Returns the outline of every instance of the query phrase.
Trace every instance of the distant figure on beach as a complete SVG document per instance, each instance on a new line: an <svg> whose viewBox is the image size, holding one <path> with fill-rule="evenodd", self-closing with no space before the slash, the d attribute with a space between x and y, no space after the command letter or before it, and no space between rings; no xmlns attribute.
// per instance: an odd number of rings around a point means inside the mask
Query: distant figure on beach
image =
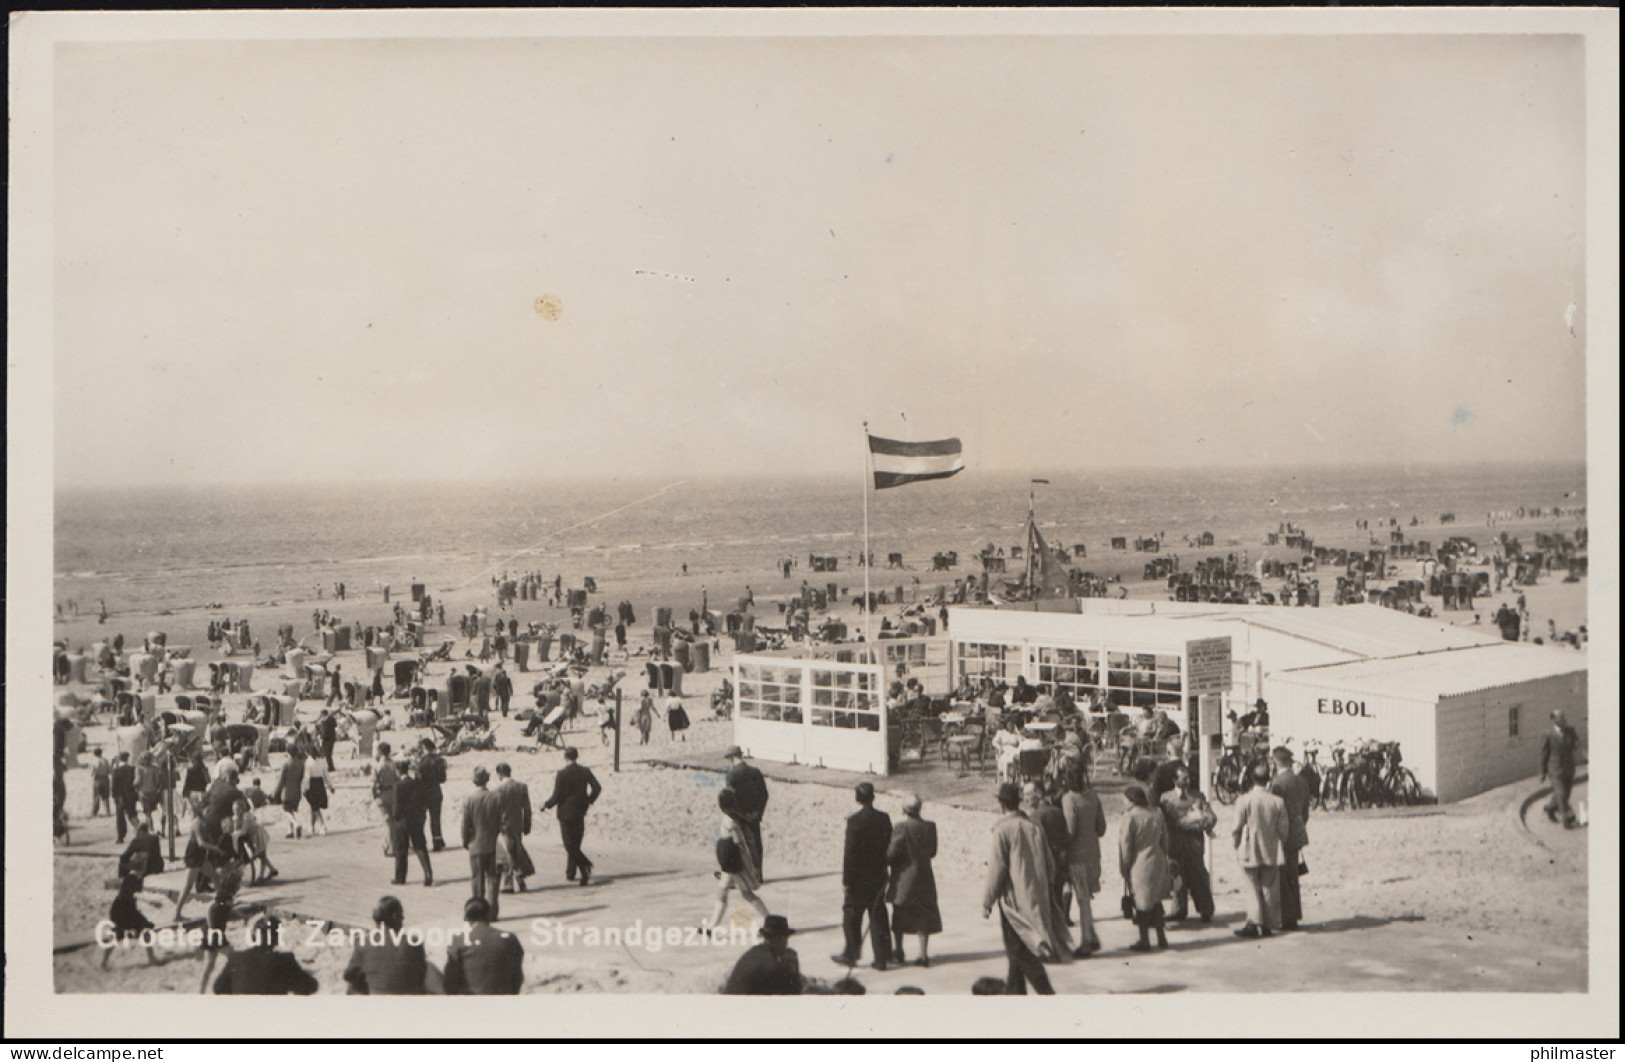
<svg viewBox="0 0 1625 1062"><path fill-rule="evenodd" d="M651 734L655 711L652 695L646 688L641 694L640 701L635 717L635 721L640 737L640 745L647 745Z"/></svg>
<svg viewBox="0 0 1625 1062"><path fill-rule="evenodd" d="M667 699L666 708L668 725L672 738L676 739L681 734L681 740L686 741L686 732L690 724L686 711L679 696L675 694Z"/></svg>
<svg viewBox="0 0 1625 1062"><path fill-rule="evenodd" d="M1543 809L1549 819L1571 829L1577 825L1577 819L1570 805L1570 796L1577 772L1578 735L1574 728L1568 725L1564 713L1560 710L1551 712L1552 726L1542 738L1540 756L1541 781L1551 780L1552 794Z"/></svg>
<svg viewBox="0 0 1625 1062"><path fill-rule="evenodd" d="M140 909L136 899L143 886L143 875L129 872L121 878L119 890L110 907L108 916L116 942L132 938L141 939L143 934L156 928ZM112 954L119 946L104 942L100 967L106 970ZM148 965L161 965L151 943L146 943L145 947Z"/></svg>

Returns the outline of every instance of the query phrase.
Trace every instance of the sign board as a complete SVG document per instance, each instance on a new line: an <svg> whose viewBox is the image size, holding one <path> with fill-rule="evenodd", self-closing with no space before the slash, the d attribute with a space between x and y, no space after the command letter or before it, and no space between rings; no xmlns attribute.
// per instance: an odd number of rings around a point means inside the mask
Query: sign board
<svg viewBox="0 0 1625 1062"><path fill-rule="evenodd" d="M1186 661L1187 677L1186 694L1197 696L1228 693L1232 686L1231 653L1231 639L1227 637L1212 638L1189 641L1186 648Z"/></svg>
<svg viewBox="0 0 1625 1062"><path fill-rule="evenodd" d="M1200 721L1200 733L1207 735L1222 734L1223 726L1221 712L1224 702L1223 696L1215 694L1208 694L1199 697Z"/></svg>

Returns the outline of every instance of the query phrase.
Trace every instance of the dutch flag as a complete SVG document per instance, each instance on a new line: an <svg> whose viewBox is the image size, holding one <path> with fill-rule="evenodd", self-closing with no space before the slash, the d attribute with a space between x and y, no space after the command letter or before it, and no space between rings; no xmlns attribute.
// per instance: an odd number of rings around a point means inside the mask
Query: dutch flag
<svg viewBox="0 0 1625 1062"><path fill-rule="evenodd" d="M924 480L948 478L963 470L962 447L958 438L920 442L906 442L882 438L870 435L868 439L873 461L874 485L877 490Z"/></svg>

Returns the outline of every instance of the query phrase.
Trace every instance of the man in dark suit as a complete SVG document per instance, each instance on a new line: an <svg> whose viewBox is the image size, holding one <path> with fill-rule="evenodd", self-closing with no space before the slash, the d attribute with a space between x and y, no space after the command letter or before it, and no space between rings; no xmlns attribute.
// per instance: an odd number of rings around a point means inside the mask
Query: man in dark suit
<svg viewBox="0 0 1625 1062"><path fill-rule="evenodd" d="M496 795L488 791L489 772L483 767L477 767L472 775L476 791L465 800L462 828L463 845L469 854L472 895L487 900L489 919L499 918L499 881L496 865L496 849L501 823L501 805Z"/></svg>
<svg viewBox="0 0 1625 1062"><path fill-rule="evenodd" d="M441 822L443 802L443 785L447 779L447 766L445 758L436 752L433 738L427 737L421 740L418 775L424 791L434 852L445 848Z"/></svg>
<svg viewBox="0 0 1625 1062"><path fill-rule="evenodd" d="M527 785L512 778L510 765L500 762L496 767L497 783L493 791L496 795L502 808L502 815L498 855L498 868L503 880L503 891L526 891L525 879L535 873L535 867L524 846L523 839L530 831L532 824L531 806Z"/></svg>
<svg viewBox="0 0 1625 1062"><path fill-rule="evenodd" d="M1303 915L1299 877L1299 869L1302 849L1308 844L1307 821L1310 813L1311 797L1307 783L1293 770L1293 756L1289 749L1279 745L1271 752L1277 769L1269 790L1284 801L1288 810L1289 830L1284 840L1279 878L1281 929L1285 931L1296 930Z"/></svg>
<svg viewBox="0 0 1625 1062"><path fill-rule="evenodd" d="M254 926L250 948L231 952L225 967L213 985L213 994L259 995L314 994L319 986L316 978L302 967L296 957L289 952L273 950L281 938L281 922L273 916L265 915Z"/></svg>
<svg viewBox="0 0 1625 1062"><path fill-rule="evenodd" d="M503 718L507 718L513 690L512 679L500 664L496 667L492 681L492 691L496 698L498 707Z"/></svg>
<svg viewBox="0 0 1625 1062"><path fill-rule="evenodd" d="M735 744L726 751L725 757L732 765L726 775L726 785L735 791L743 829L759 876L765 881L765 873L762 868L763 848L761 823L768 801L768 790L762 772L747 762L741 748Z"/></svg>
<svg viewBox="0 0 1625 1062"><path fill-rule="evenodd" d="M891 957L889 919L885 899L888 870L887 857L891 833L890 816L873 808L875 791L871 782L857 784L855 795L860 808L847 819L843 865L843 928L845 936L845 951L832 956L834 962L848 967L855 966L861 958L863 937L862 928L865 911L869 916L871 945L875 956L873 966L876 970L887 970Z"/></svg>
<svg viewBox="0 0 1625 1062"><path fill-rule="evenodd" d="M122 843L126 840L127 823L132 825L139 820L136 786L136 769L130 762L130 753L121 752L111 773L110 787L116 823L117 842Z"/></svg>
<svg viewBox="0 0 1625 1062"><path fill-rule="evenodd" d="M499 994L518 994L523 986L523 946L513 934L492 927L489 922L494 915L484 899L475 896L465 903L464 914L467 927L461 937L454 937L448 946L444 978L445 993L449 995Z"/></svg>
<svg viewBox="0 0 1625 1062"><path fill-rule="evenodd" d="M790 936L794 932L783 915L769 915L759 931L763 942L750 948L740 957L722 990L723 994L744 995L794 995L803 993L804 982L799 970L799 960L796 952L788 946Z"/></svg>
<svg viewBox="0 0 1625 1062"><path fill-rule="evenodd" d="M324 709L320 714L316 727L319 741L320 752L324 759L327 768L330 773L335 770L332 757L336 743L338 722L336 714Z"/></svg>
<svg viewBox="0 0 1625 1062"><path fill-rule="evenodd" d="M578 753L574 747L567 747L564 754L568 764L556 774L554 792L542 808L544 812L556 806L563 844L567 853L567 880L575 880L578 868L582 887L588 884L593 865L580 848L584 837L584 823L586 811L601 793L601 786L589 769L577 763Z"/></svg>
<svg viewBox="0 0 1625 1062"><path fill-rule="evenodd" d="M358 943L342 976L349 986L349 994L425 994L428 966L422 942L409 941L403 938L404 910L400 900L393 896L383 896L373 911L374 924L384 934L382 943Z"/></svg>
<svg viewBox="0 0 1625 1062"><path fill-rule="evenodd" d="M392 832L391 842L395 861L395 872L393 884L402 885L406 883L409 848L416 853L423 872L425 886L433 886L433 871L423 827L427 812L423 782L411 761L403 759L396 764L399 779L395 791L394 815L390 824Z"/></svg>
<svg viewBox="0 0 1625 1062"><path fill-rule="evenodd" d="M471 684L471 695L474 709L484 717L489 714L492 685L490 676L476 669Z"/></svg>
<svg viewBox="0 0 1625 1062"><path fill-rule="evenodd" d="M1552 727L1542 738L1540 760L1542 781L1550 779L1553 793L1543 809L1552 822L1561 821L1565 828L1574 828L1578 823L1570 805L1570 795L1577 771L1578 734L1567 722L1563 712L1559 710L1551 713Z"/></svg>

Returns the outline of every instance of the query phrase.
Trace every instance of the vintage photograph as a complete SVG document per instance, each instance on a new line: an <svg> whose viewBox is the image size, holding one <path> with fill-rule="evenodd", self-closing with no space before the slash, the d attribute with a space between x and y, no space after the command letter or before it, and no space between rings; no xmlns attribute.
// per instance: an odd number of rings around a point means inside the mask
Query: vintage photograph
<svg viewBox="0 0 1625 1062"><path fill-rule="evenodd" d="M7 900L8 1022L21 969L51 1015L125 996L126 1033L160 1034L190 995L531 995L541 1007L653 995L670 1015L736 996L1089 996L1097 1035L1207 1035L1271 1035L1243 1018L1287 996L1345 1035L1372 1035L1369 1001L1398 995L1410 1031L1472 1028L1474 993L1531 1001L1482 1016L1551 1035L1617 1034L1617 99L1599 110L1597 85L1617 82L1617 15L1556 11L1482 30L1460 12L1410 27L1329 11L1305 20L1236 12L1129 23L1109 12L830 15L548 12L16 16L13 27L12 351L8 568L8 837L8 894L25 864L33 892ZM377 1004L310 999L324 1020ZM862 1004L883 1021L921 1004ZM971 1002L931 1010L974 1024Z"/></svg>

